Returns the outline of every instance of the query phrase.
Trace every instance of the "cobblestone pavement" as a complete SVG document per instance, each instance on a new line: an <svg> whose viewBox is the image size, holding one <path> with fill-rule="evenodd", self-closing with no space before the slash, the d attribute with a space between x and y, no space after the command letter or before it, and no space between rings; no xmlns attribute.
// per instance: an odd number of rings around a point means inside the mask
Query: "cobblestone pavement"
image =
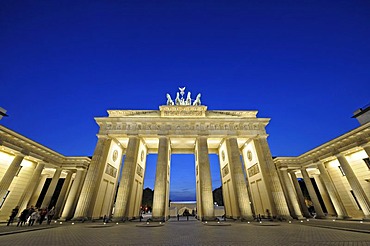
<svg viewBox="0 0 370 246"><path fill-rule="evenodd" d="M117 224L109 223L105 225L101 222L87 223L74 223L68 222L63 224L55 223L50 226L46 225L18 228L14 226L0 226L0 246L11 245L123 245L162 245L166 246L173 245L256 245L260 246L271 245L364 245L370 245L370 223L349 222L343 223L338 223L326 221L298 221L277 223L265 222L261 224L254 222L249 224L239 222L220 224L213 222L206 225L197 221L171 221L161 225L154 223L149 224L133 222L129 222ZM352 226L360 226L361 232L345 231L346 226L349 230ZM338 226L341 230L317 227L321 225L333 227ZM33 230L28 232L24 230Z"/></svg>

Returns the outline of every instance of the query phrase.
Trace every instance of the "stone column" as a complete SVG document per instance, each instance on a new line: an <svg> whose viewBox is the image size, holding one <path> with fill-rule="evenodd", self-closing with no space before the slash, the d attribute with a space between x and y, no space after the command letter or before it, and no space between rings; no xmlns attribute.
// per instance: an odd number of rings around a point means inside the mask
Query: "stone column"
<svg viewBox="0 0 370 246"><path fill-rule="evenodd" d="M15 156L10 165L7 169L3 177L0 182L0 198L2 199L6 194L17 172L20 167L20 165L23 160L25 156L24 154L20 153Z"/></svg>
<svg viewBox="0 0 370 246"><path fill-rule="evenodd" d="M328 215L336 215L333 205L328 194L328 192L321 179L320 175L316 174L312 176L313 177L315 181L321 196L326 208Z"/></svg>
<svg viewBox="0 0 370 246"><path fill-rule="evenodd" d="M253 220L253 215L250 203L245 176L242 168L242 164L240 158L240 153L238 145L236 138L230 138L225 140L226 142L226 146L229 159L230 171L233 181L235 191L237 199L239 205L240 215L242 220Z"/></svg>
<svg viewBox="0 0 370 246"><path fill-rule="evenodd" d="M34 206L35 206L37 202L43 188L48 177L48 175L46 174L41 174L40 178L34 191L29 201L27 206L33 205Z"/></svg>
<svg viewBox="0 0 370 246"><path fill-rule="evenodd" d="M202 214L202 220L212 220L215 218L214 213L213 197L212 190L212 184L210 168L209 155L208 150L207 137L202 136L197 138L197 147L198 169L200 189L200 195Z"/></svg>
<svg viewBox="0 0 370 246"><path fill-rule="evenodd" d="M58 167L55 171L54 175L50 184L47 191L42 203L41 208L48 207L49 207L52 197L55 191L55 189L59 180L62 170L59 168Z"/></svg>
<svg viewBox="0 0 370 246"><path fill-rule="evenodd" d="M287 196L292 206L296 219L302 219L304 218L302 214L301 210L298 203L298 200L294 191L294 189L286 168L282 168L281 170L280 168L282 178L287 191Z"/></svg>
<svg viewBox="0 0 370 246"><path fill-rule="evenodd" d="M329 176L329 175L323 163L318 163L317 165L320 172L320 175L326 188L337 215L337 218L341 219L349 217L348 216L348 215L343 204L337 191Z"/></svg>
<svg viewBox="0 0 370 246"><path fill-rule="evenodd" d="M111 139L109 139L105 136L98 136L98 141L94 153L93 157L89 166L88 172L87 172L85 181L83 185L79 199L77 204L76 209L73 220L84 220L89 219L91 211L95 204L95 199L99 188L102 171L104 167L104 162L106 153L109 149L111 141Z"/></svg>
<svg viewBox="0 0 370 246"><path fill-rule="evenodd" d="M312 202L316 213L316 218L325 218L325 216L321 206L318 198L311 181L309 177L308 173L305 168L301 168L301 172L307 189Z"/></svg>
<svg viewBox="0 0 370 246"><path fill-rule="evenodd" d="M310 218L312 217L305 202L305 200L302 191L295 173L295 171L290 171L290 173L297 196L301 209L302 213L303 211L303 216L307 217L305 218Z"/></svg>
<svg viewBox="0 0 370 246"><path fill-rule="evenodd" d="M160 137L159 140L158 155L156 171L156 176L154 189L153 204L153 214L152 216L154 220L158 220L163 221L165 220L165 215L167 199L167 193L170 192L166 189L167 187L168 168L169 156L169 141L167 137Z"/></svg>
<svg viewBox="0 0 370 246"><path fill-rule="evenodd" d="M362 187L355 174L347 160L344 155L340 154L336 155L336 156L341 166L350 185L364 214L365 218L366 219L370 219L370 203Z"/></svg>
<svg viewBox="0 0 370 246"><path fill-rule="evenodd" d="M254 139L254 143L260 163L261 172L264 178L266 186L270 191L271 195L270 196L274 207L272 207L272 213L286 219L291 219L289 210L283 191L277 172L276 168L273 162L267 141L266 137L261 137Z"/></svg>
<svg viewBox="0 0 370 246"><path fill-rule="evenodd" d="M69 193L64 206L60 220L67 220L72 218L74 214L72 214L77 203L78 195L81 190L83 182L84 179L86 174L86 170L84 169L78 169L77 171Z"/></svg>
<svg viewBox="0 0 370 246"><path fill-rule="evenodd" d="M72 176L73 173L70 171L66 171L68 172L63 184L61 191L58 198L57 202L55 206L55 214L54 218L59 218L60 214L61 214L61 210L65 201L67 191L70 185Z"/></svg>
<svg viewBox="0 0 370 246"><path fill-rule="evenodd" d="M113 221L122 221L127 219L126 212L134 180L135 174L135 169L137 162L138 154L140 143L140 139L135 136L129 138L128 145L126 151L126 155L122 171L122 175L117 194L115 210L113 217Z"/></svg>
<svg viewBox="0 0 370 246"><path fill-rule="evenodd" d="M44 168L45 164L42 162L41 162L37 164L36 167L33 172L32 176L24 190L22 195L18 203L19 209L19 213L25 209L28 206L32 195L36 189L41 176L41 174Z"/></svg>

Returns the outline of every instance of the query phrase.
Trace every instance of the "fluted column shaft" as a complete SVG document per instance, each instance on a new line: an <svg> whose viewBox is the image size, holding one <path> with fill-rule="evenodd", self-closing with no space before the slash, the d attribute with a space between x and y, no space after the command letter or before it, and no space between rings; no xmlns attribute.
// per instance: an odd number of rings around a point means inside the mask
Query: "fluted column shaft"
<svg viewBox="0 0 370 246"><path fill-rule="evenodd" d="M17 154L12 161L10 165L7 169L3 177L0 182L0 198L3 198L6 194L17 172L19 168L21 163L23 160L25 156L24 154Z"/></svg>
<svg viewBox="0 0 370 246"><path fill-rule="evenodd" d="M308 173L305 168L302 168L301 171L305 184L312 202L316 213L316 218L324 218L325 216L323 211L316 193L314 189L313 185L309 176Z"/></svg>
<svg viewBox="0 0 370 246"><path fill-rule="evenodd" d="M32 176L24 190L22 195L18 203L19 208L19 212L23 211L29 204L31 197L35 190L40 179L40 177L45 165L45 164L41 162L37 164L35 169L34 170Z"/></svg>
<svg viewBox="0 0 370 246"><path fill-rule="evenodd" d="M96 198L100 183L98 182L101 178L105 164L105 156L109 149L112 140L105 137L99 137L88 171L86 175L85 181L82 187L81 193L78 201L74 215L74 220L83 220L87 219L91 216L92 210L95 204L95 198Z"/></svg>
<svg viewBox="0 0 370 246"><path fill-rule="evenodd" d="M297 196L301 209L302 213L303 211L303 216L307 217L305 218L310 218L311 216L308 209L307 205L306 205L304 197L302 191L295 173L295 171L291 171L290 173Z"/></svg>
<svg viewBox="0 0 370 246"><path fill-rule="evenodd" d="M337 191L329 176L329 175L323 163L318 163L317 166L320 172L321 177L328 192L328 194L330 198L336 212L338 218L342 219L346 217L348 217L348 215L343 204Z"/></svg>
<svg viewBox="0 0 370 246"><path fill-rule="evenodd" d="M200 193L201 205L203 220L210 220L214 218L214 213L212 187L212 182L210 169L209 154L208 150L207 137L202 136L197 138L197 149L198 167L199 173Z"/></svg>
<svg viewBox="0 0 370 246"><path fill-rule="evenodd" d="M254 139L254 142L260 163L261 172L265 180L266 185L270 192L272 201L274 206L272 208L272 213L285 218L286 219L291 219L289 209L283 191L278 175L277 171L273 162L272 158L266 138L262 137Z"/></svg>
<svg viewBox="0 0 370 246"><path fill-rule="evenodd" d="M52 179L42 203L41 208L48 207L49 207L52 197L55 191L55 189L59 180L62 171L59 167L55 172Z"/></svg>
<svg viewBox="0 0 370 246"><path fill-rule="evenodd" d="M336 215L336 213L329 197L328 192L321 179L320 175L316 174L312 176L313 177L315 181L320 194L323 202L327 211L327 214L330 215Z"/></svg>
<svg viewBox="0 0 370 246"><path fill-rule="evenodd" d="M230 138L225 140L226 142L226 146L229 158L230 169L236 194L240 212L241 219L253 220L253 214L247 188L246 180L243 172L242 165L240 158L240 153L238 145L236 138Z"/></svg>
<svg viewBox="0 0 370 246"><path fill-rule="evenodd" d="M291 180L286 169L280 169L281 173L288 195L287 193L288 199L289 199L297 219L302 219L303 217L301 210L298 203L298 200L294 191Z"/></svg>
<svg viewBox="0 0 370 246"><path fill-rule="evenodd" d="M73 172L69 171L65 179L60 193L56 204L55 207L55 218L58 218L61 212L62 207L65 201L67 191L70 184L72 177Z"/></svg>
<svg viewBox="0 0 370 246"><path fill-rule="evenodd" d="M355 195L364 215L366 219L370 219L370 203L362 187L355 174L347 160L344 155L338 153L337 158L341 166L350 185Z"/></svg>
<svg viewBox="0 0 370 246"><path fill-rule="evenodd" d="M165 220L165 215L167 199L167 193L169 192L167 189L168 166L169 158L169 141L167 137L160 137L159 140L158 156L157 161L156 174L154 190L153 201L153 219Z"/></svg>
<svg viewBox="0 0 370 246"><path fill-rule="evenodd" d="M69 193L64 206L61 217L61 220L65 220L69 219L73 216L72 214L77 203L78 195L83 183L84 178L86 174L86 170L82 169L78 169L77 171L73 182Z"/></svg>
<svg viewBox="0 0 370 246"><path fill-rule="evenodd" d="M122 172L122 177L119 186L117 194L115 210L113 217L113 220L123 220L127 219L126 212L134 180L135 175L135 171L140 143L140 139L137 137L130 137L128 143L126 151L126 155Z"/></svg>

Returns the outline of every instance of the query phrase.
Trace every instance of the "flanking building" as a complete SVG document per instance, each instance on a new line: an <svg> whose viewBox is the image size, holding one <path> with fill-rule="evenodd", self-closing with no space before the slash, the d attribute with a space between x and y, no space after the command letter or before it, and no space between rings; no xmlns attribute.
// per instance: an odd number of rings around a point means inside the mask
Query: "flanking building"
<svg viewBox="0 0 370 246"><path fill-rule="evenodd" d="M5 127L0 124L0 222L7 221L13 208L19 205L19 213L28 206L36 206L40 208L49 207L55 207L56 211L56 216L60 217L62 213L72 216L87 172L91 159L87 157L67 157Z"/></svg>
<svg viewBox="0 0 370 246"><path fill-rule="evenodd" d="M348 218L370 220L370 162L369 158L370 154L370 106L357 110L354 114L354 118L357 118L361 125L354 129L303 154L297 157L278 157L274 159L288 204L291 215L296 218L308 217L312 216L312 211L310 214L307 208L312 205L314 210L314 214L315 218L335 217L339 219ZM303 195L301 187L297 179L303 180L310 199Z"/></svg>

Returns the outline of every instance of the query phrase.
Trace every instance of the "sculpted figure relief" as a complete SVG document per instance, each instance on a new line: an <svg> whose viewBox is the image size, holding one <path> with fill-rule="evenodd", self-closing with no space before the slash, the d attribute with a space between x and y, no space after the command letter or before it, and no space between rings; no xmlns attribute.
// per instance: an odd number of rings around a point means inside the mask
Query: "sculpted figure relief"
<svg viewBox="0 0 370 246"><path fill-rule="evenodd" d="M191 93L189 92L188 92L186 101L186 105L191 105L191 101L192 101L191 97Z"/></svg>
<svg viewBox="0 0 370 246"><path fill-rule="evenodd" d="M181 105L181 100L180 99L179 92L177 92L177 95L175 100L175 104L177 105Z"/></svg>
<svg viewBox="0 0 370 246"><path fill-rule="evenodd" d="M196 98L194 102L193 103L194 106L198 106L201 105L201 99L200 101L201 93L199 93Z"/></svg>
<svg viewBox="0 0 370 246"><path fill-rule="evenodd" d="M197 106L202 105L200 100L201 94L199 93L193 103L192 105L193 98L192 100L191 97L191 92L188 92L187 95L186 100L184 97L185 91L184 93L185 87L181 88L179 88L180 92L177 92L175 100L173 101L170 95L171 94L166 93L167 101L166 105L171 105L169 106L176 105L187 105L192 106L190 105Z"/></svg>
<svg viewBox="0 0 370 246"><path fill-rule="evenodd" d="M170 94L169 96L168 92L166 95L167 97L167 105L174 105L173 99L172 101Z"/></svg>

